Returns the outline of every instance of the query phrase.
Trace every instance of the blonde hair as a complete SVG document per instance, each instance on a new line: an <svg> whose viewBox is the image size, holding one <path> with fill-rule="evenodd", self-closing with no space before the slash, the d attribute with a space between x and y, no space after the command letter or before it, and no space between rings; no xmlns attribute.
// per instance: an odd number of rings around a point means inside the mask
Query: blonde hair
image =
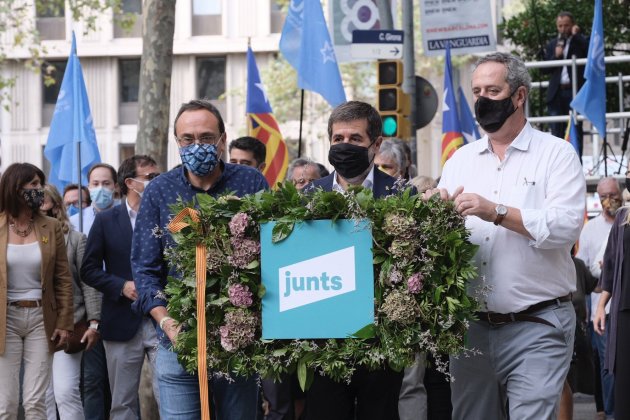
<svg viewBox="0 0 630 420"><path fill-rule="evenodd" d="M68 233L70 229L70 225L65 206L62 198L59 192L55 186L51 184L46 184L44 187L44 191L45 195L49 197L53 204L52 210L53 210L54 217L62 223L62 229L64 234Z"/></svg>

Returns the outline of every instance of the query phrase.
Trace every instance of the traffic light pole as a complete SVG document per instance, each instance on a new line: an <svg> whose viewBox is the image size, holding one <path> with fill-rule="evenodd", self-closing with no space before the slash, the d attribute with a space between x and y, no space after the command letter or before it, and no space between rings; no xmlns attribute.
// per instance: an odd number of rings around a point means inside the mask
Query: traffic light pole
<svg viewBox="0 0 630 420"><path fill-rule="evenodd" d="M410 113L408 117L411 128L411 135L415 147L416 131L415 117L416 115L416 90L415 67L414 32L414 15L413 0L402 0L402 25L404 33L403 56L403 65L404 77L402 87L403 91L410 96L410 100L411 104Z"/></svg>
<svg viewBox="0 0 630 420"><path fill-rule="evenodd" d="M391 4L389 0L383 0L376 2L378 3L379 17L380 25L381 29L386 30L390 30L394 29L392 16L391 11Z"/></svg>

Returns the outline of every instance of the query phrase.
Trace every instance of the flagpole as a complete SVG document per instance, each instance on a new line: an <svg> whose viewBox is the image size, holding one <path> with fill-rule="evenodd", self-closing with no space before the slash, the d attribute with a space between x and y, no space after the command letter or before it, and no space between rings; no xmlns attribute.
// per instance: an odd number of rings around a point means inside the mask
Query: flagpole
<svg viewBox="0 0 630 420"><path fill-rule="evenodd" d="M82 189L81 168L82 170L81 161L81 142L78 140L76 149L77 153L77 163L78 183L77 181L78 189L78 197L79 219L79 232L83 232L83 214L82 209L83 211L82 202Z"/></svg>
<svg viewBox="0 0 630 420"><path fill-rule="evenodd" d="M301 157L302 141L302 133L303 121L304 99L304 89L301 89L301 94L300 113L299 132L297 157L299 158Z"/></svg>

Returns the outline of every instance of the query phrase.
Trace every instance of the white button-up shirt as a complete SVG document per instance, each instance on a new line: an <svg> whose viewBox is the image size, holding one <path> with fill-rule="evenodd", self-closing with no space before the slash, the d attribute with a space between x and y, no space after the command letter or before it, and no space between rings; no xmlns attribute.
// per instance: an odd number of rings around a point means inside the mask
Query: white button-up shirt
<svg viewBox="0 0 630 420"><path fill-rule="evenodd" d="M458 186L464 186L464 192L475 193L493 202L520 209L524 226L533 239L473 216L467 216L466 226L471 232L471 242L480 246L474 260L480 274L472 283L470 293L477 296L486 310L502 313L517 312L537 303L566 295L575 290L575 268L570 256L570 249L578 239L583 222L585 207L585 180L577 154L568 142L534 129L528 122L508 147L503 162L493 152L487 136L461 148L449 159L444 167L439 186L453 193Z"/></svg>
<svg viewBox="0 0 630 420"><path fill-rule="evenodd" d="M372 190L374 181L374 172L375 168L373 164L372 167L364 181L361 183L364 188ZM338 183L336 170L334 172L332 190L343 193L344 191L343 187Z"/></svg>

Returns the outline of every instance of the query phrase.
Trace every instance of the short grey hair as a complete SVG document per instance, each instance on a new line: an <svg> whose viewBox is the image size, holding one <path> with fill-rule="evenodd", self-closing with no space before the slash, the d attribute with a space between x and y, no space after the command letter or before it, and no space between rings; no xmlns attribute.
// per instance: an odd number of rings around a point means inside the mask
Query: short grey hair
<svg viewBox="0 0 630 420"><path fill-rule="evenodd" d="M393 159L398 165L400 175L403 176L405 171L406 165L406 155L403 146L394 141L387 139L382 142L379 150L378 155L384 157Z"/></svg>
<svg viewBox="0 0 630 420"><path fill-rule="evenodd" d="M316 164L312 161L308 159L301 158L297 158L292 161L289 166L287 170L286 179L291 180L292 178L293 173L295 169L309 165L313 164L312 165L316 166Z"/></svg>
<svg viewBox="0 0 630 420"><path fill-rule="evenodd" d="M479 59L475 64L473 70L474 71L482 64L489 62L503 63L507 70L506 80L510 87L511 93L513 93L521 86L525 86L528 95L531 88L531 77L527 68L522 60L518 57L507 53L496 52L487 55Z"/></svg>

